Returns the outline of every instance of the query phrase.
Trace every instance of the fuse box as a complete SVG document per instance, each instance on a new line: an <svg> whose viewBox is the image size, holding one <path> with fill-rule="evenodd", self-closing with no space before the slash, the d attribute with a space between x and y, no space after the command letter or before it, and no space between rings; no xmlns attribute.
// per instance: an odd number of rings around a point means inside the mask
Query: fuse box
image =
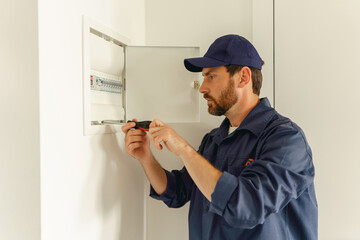
<svg viewBox="0 0 360 240"><path fill-rule="evenodd" d="M83 21L83 77L84 135L119 132L123 123L134 118L141 120L150 120L157 118L167 123L186 122L199 122L199 74L190 73L184 68L183 61L186 58L199 56L199 47L136 46L132 46L130 40L107 27L84 16Z"/></svg>

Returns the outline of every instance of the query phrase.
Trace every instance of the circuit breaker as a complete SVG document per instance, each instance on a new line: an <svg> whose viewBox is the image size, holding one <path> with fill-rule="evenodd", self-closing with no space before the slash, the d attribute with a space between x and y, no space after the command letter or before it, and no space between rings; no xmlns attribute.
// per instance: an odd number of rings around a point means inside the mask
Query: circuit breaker
<svg viewBox="0 0 360 240"><path fill-rule="evenodd" d="M121 125L133 118L141 120L150 120L157 118L167 123L192 122L199 122L200 118L199 107L199 74L188 72L183 65L183 59L199 56L199 47L131 46L130 40L116 32L84 16L83 21L83 95L84 135L108 133L121 131Z"/></svg>

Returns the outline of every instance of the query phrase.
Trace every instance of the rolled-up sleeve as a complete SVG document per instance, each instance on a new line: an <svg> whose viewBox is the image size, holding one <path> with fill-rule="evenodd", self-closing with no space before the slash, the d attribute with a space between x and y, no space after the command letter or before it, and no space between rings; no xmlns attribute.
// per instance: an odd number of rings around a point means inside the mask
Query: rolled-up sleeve
<svg viewBox="0 0 360 240"><path fill-rule="evenodd" d="M210 206L209 210L219 215L223 215L224 210L231 196L238 186L237 178L227 172L223 172L217 183L215 190L212 195L212 203Z"/></svg>
<svg viewBox="0 0 360 240"><path fill-rule="evenodd" d="M172 208L176 208L180 207L184 205L190 200L192 191L195 185L192 179L187 171L185 167L180 170L174 170L170 172L165 169L164 170L166 174L167 180L167 186L165 191L162 195L158 195L151 185L150 188L150 197L159 200L163 201L167 206ZM198 150L198 153L202 153L204 148L205 142L209 139L209 134L206 134L202 140L201 144Z"/></svg>
<svg viewBox="0 0 360 240"><path fill-rule="evenodd" d="M167 184L165 192L159 196L155 191L151 185L150 187L150 197L158 200L162 200L168 207L175 208L181 207L189 201L191 196L191 191L194 183L193 182L187 171L184 166L184 168L180 170L174 170L170 172L164 169L167 179Z"/></svg>
<svg viewBox="0 0 360 240"><path fill-rule="evenodd" d="M224 217L227 223L236 228L252 228L259 224L262 224L269 215L277 212L287 205L291 200L297 198L313 183L314 173L311 151L301 130L295 127L280 127L264 138L259 147L261 149L253 162L248 166L244 168L238 176L231 174L225 170L217 183L214 191L212 195L212 199L209 210L212 212Z"/></svg>

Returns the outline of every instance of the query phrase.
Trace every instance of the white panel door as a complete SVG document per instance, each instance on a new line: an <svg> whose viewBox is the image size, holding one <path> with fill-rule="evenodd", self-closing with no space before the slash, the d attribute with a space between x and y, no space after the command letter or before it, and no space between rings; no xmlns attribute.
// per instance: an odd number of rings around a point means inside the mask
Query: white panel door
<svg viewBox="0 0 360 240"><path fill-rule="evenodd" d="M199 80L199 74L192 73L186 70L183 63L185 58L199 56L199 47L142 47L126 46L126 84L125 88L126 94L126 109L127 119L137 118L139 120L152 120L156 118L168 123L187 122L199 122L199 90L193 87L194 82Z"/></svg>

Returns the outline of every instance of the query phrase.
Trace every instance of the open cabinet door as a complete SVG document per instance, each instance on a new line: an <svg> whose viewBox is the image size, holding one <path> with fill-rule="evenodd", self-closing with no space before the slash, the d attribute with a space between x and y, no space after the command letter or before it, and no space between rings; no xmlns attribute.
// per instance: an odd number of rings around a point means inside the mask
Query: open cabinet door
<svg viewBox="0 0 360 240"><path fill-rule="evenodd" d="M125 69L126 83L125 87L126 95L126 119L129 120L136 117L139 121L144 120L152 120L156 118L168 123L172 123L199 122L199 92L197 86L200 74L188 72L185 68L183 62L185 58L194 57L199 56L199 47L144 47L126 46L125 50L126 54Z"/></svg>

